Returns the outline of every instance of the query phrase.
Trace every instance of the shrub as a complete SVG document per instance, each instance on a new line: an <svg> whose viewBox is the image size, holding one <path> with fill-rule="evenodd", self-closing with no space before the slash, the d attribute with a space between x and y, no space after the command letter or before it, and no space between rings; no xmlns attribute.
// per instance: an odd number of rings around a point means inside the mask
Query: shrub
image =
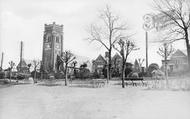
<svg viewBox="0 0 190 119"><path fill-rule="evenodd" d="M80 69L80 70L76 75L76 77L81 79L85 79L90 77L90 70L86 68L84 68Z"/></svg>
<svg viewBox="0 0 190 119"><path fill-rule="evenodd" d="M153 70L158 70L159 69L159 65L155 63L151 63L153 64L150 64L147 71L148 75L148 76L152 76L152 74L151 74Z"/></svg>
<svg viewBox="0 0 190 119"><path fill-rule="evenodd" d="M57 73L55 73L55 79L64 79L65 77L63 73L59 72Z"/></svg>
<svg viewBox="0 0 190 119"><path fill-rule="evenodd" d="M126 77L132 72L132 68L126 68L125 71L125 77Z"/></svg>
<svg viewBox="0 0 190 119"><path fill-rule="evenodd" d="M5 77L5 73L4 72L0 72L0 79L4 79Z"/></svg>
<svg viewBox="0 0 190 119"><path fill-rule="evenodd" d="M95 71L92 75L92 78L96 78L94 79L100 78L100 75L96 72Z"/></svg>

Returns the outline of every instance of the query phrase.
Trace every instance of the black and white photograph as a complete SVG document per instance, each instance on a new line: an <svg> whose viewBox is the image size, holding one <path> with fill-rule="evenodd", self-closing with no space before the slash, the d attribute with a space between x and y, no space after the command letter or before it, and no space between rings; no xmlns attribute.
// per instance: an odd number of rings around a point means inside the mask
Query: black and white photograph
<svg viewBox="0 0 190 119"><path fill-rule="evenodd" d="M0 119L190 119L190 0L0 0Z"/></svg>

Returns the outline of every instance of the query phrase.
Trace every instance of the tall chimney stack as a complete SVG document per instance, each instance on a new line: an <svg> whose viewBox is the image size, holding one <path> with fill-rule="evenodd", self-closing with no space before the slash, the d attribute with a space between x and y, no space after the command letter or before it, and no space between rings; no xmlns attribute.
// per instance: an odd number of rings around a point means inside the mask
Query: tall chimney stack
<svg viewBox="0 0 190 119"><path fill-rule="evenodd" d="M3 63L4 53L2 51L1 63L1 67L3 70Z"/></svg>
<svg viewBox="0 0 190 119"><path fill-rule="evenodd" d="M21 41L20 52L20 72L22 68L23 55L23 41Z"/></svg>

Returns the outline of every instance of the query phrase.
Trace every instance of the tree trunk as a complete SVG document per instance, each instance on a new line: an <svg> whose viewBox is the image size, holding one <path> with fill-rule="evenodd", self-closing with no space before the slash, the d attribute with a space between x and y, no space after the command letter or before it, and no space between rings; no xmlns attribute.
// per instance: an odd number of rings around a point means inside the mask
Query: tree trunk
<svg viewBox="0 0 190 119"><path fill-rule="evenodd" d="M65 86L67 86L67 63L65 66Z"/></svg>
<svg viewBox="0 0 190 119"><path fill-rule="evenodd" d="M36 71L35 69L34 75L34 79L33 80L35 84L36 80L35 82L36 78Z"/></svg>
<svg viewBox="0 0 190 119"><path fill-rule="evenodd" d="M168 53L166 46L166 45L165 43L164 50L164 56L165 54L164 58L165 62L165 67L164 65L165 68L165 72L166 82L166 86L168 89L168 78L167 65L167 51Z"/></svg>
<svg viewBox="0 0 190 119"><path fill-rule="evenodd" d="M122 69L122 88L125 88L125 81L124 83L125 77L125 63L123 58Z"/></svg>
<svg viewBox="0 0 190 119"><path fill-rule="evenodd" d="M107 79L107 83L109 83L109 81L111 78L111 50L109 50L108 63L108 70Z"/></svg>
<svg viewBox="0 0 190 119"><path fill-rule="evenodd" d="M187 54L188 62L188 69L190 72L190 50L189 37L188 39L189 35L188 37L189 33L188 35L188 29L185 29L185 38L187 50Z"/></svg>
<svg viewBox="0 0 190 119"><path fill-rule="evenodd" d="M10 83L11 81L12 71L10 69Z"/></svg>

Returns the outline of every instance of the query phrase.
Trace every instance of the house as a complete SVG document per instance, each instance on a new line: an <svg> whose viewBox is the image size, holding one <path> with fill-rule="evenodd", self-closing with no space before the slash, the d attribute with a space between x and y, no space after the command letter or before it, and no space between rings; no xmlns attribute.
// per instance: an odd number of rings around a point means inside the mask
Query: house
<svg viewBox="0 0 190 119"><path fill-rule="evenodd" d="M106 61L102 55L99 55L96 59L92 61L92 72L97 72L98 74L102 74L102 72L104 68L106 65Z"/></svg>
<svg viewBox="0 0 190 119"><path fill-rule="evenodd" d="M168 70L170 73L175 72L180 72L184 71L188 69L188 62L187 55L185 53L178 49L177 51L173 53L167 62L168 62ZM165 61L163 60L162 60L162 65L163 69L165 65Z"/></svg>
<svg viewBox="0 0 190 119"><path fill-rule="evenodd" d="M122 65L122 60L121 56L117 53L112 57L112 61L111 59L113 68L120 68Z"/></svg>
<svg viewBox="0 0 190 119"><path fill-rule="evenodd" d="M121 72L122 66L122 58L117 52L112 58L111 60L112 64L112 75L113 77L117 77L121 74L122 70Z"/></svg>
<svg viewBox="0 0 190 119"><path fill-rule="evenodd" d="M99 75L103 75L102 74L105 69L107 69L107 62L105 58L101 55L99 55L96 59L92 61L92 72L95 72L99 74ZM111 69L113 78L114 77L118 77L121 73L122 65L122 58L117 52L112 58L111 61L112 65ZM127 64L126 65L127 67Z"/></svg>

